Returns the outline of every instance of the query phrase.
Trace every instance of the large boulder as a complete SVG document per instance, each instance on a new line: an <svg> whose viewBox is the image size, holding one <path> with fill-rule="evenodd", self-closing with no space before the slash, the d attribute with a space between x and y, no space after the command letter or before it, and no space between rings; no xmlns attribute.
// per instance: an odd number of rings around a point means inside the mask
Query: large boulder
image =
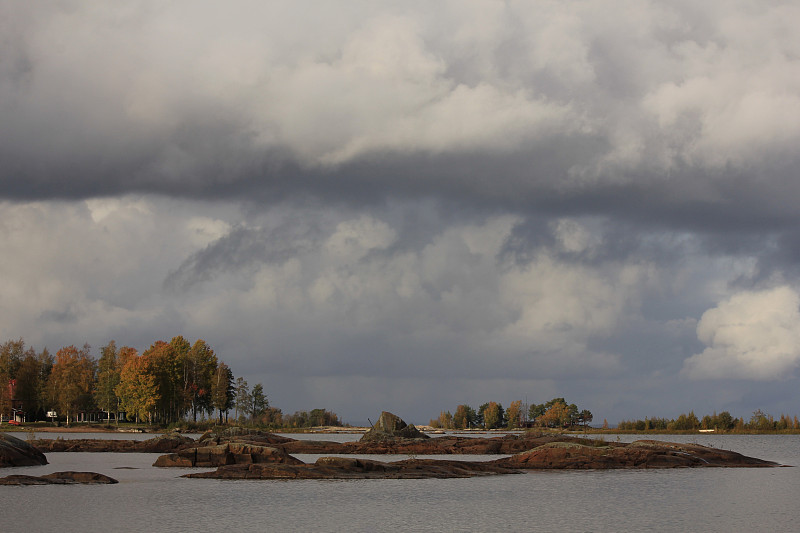
<svg viewBox="0 0 800 533"><path fill-rule="evenodd" d="M0 433L0 467L23 466L31 466L49 464L43 453L33 446L26 442L13 436L4 433Z"/></svg>
<svg viewBox="0 0 800 533"><path fill-rule="evenodd" d="M359 442L371 442L401 439L426 439L430 437L421 432L413 425L406 424L406 422L396 415L389 412L383 411L378 420L361 438Z"/></svg>

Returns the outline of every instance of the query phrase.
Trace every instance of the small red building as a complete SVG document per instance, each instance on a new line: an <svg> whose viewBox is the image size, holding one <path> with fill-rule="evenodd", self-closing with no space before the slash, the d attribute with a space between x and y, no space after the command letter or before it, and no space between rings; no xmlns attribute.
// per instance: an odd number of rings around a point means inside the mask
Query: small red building
<svg viewBox="0 0 800 533"><path fill-rule="evenodd" d="M17 382L15 378L8 381L7 388L6 397L10 399L8 405L8 412L4 412L0 413L0 420L5 421L25 422L25 414L22 407L23 401L17 398Z"/></svg>

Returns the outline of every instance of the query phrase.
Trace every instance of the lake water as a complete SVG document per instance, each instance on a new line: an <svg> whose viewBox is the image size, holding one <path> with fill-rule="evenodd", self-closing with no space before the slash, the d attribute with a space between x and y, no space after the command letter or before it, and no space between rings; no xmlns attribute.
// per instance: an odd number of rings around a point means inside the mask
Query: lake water
<svg viewBox="0 0 800 533"><path fill-rule="evenodd" d="M800 468L761 468L531 472L526 474L449 480L267 481L229 481L179 478L184 473L206 469L153 469L156 454L49 453L50 465L0 470L0 476L18 473L37 475L62 470L98 471L120 480L119 485L0 487L3 532L73 531L89 532L166 531L216 532L279 531L645 531L800 531L797 506L800 493ZM800 465L800 436L659 435L652 438L714 446L785 464ZM323 440L357 440L358 435L314 435L302 437ZM644 438L636 435L605 436L606 440L628 441ZM406 456L382 456L388 461ZM302 455L303 461L318 457Z"/></svg>

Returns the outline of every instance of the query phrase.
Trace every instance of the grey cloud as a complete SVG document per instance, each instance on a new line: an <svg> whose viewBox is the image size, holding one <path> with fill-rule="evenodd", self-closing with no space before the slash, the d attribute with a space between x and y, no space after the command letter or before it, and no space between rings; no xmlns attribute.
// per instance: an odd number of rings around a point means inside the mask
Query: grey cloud
<svg viewBox="0 0 800 533"><path fill-rule="evenodd" d="M316 244L318 231L290 219L279 227L274 229L250 228L239 226L234 228L227 234L186 259L175 271L169 273L164 282L165 288L172 290L189 290L193 285L207 281L222 273L236 273L264 263L281 263L306 252Z"/></svg>
<svg viewBox="0 0 800 533"><path fill-rule="evenodd" d="M6 16L26 30L10 32L4 82L3 196L12 198L96 196L134 191L193 197L227 194L271 198L306 194L375 197L459 194L475 202L489 201L510 209L551 195L578 204L584 194L643 186L672 192L649 200L668 212L698 200L703 188L719 200L743 207L727 188L729 177L714 177L718 164L695 152L704 141L696 135L722 135L715 129L696 128L690 136L670 117L696 113L690 81L709 65L708 83L730 87L727 69L746 68L748 57L739 65L719 63L744 46L720 21L750 19L735 8L650 5L627 12L610 2L573 11L555 7L505 8L486 21L483 35L470 25L471 12L457 16L448 7L435 15L455 25L453 34L441 33L440 22L412 5L383 15L370 8L361 15L329 13L332 23L321 26L316 12L300 28L320 33L291 53L286 30L273 31L277 20L266 5L246 20L228 15L223 20L241 23L242 35L253 39L251 45L220 25L211 36L183 32L179 42L163 28L177 17L207 28L215 10L152 9L146 2L123 13L76 4L69 10L6 8ZM758 160L758 175L748 166L754 157L732 158L724 174L741 174L746 186L755 179L772 184L766 203L777 203L791 182L785 172L796 163L795 151L776 142L771 160ZM782 6L764 9L751 25L780 50L791 51L795 43L775 30ZM791 91L790 81L763 67L775 79L728 94L732 108L764 90ZM505 126L474 143L464 135L475 112L484 125L513 105ZM538 130L536 115L524 115L529 106L569 110L569 117ZM112 20L117 25L97 42L85 36L69 39L75 30ZM373 93L354 103L336 89L337 82L346 90L372 83L392 91ZM437 114L437 108L460 91L466 94L460 115ZM416 119L415 140L403 134L405 115L421 107L429 113ZM400 54L396 64L382 64L369 45L382 45ZM762 142L797 139L792 130L765 130ZM331 151L344 150L355 141L353 152L333 165L319 163ZM488 63L471 54L469 45L493 52ZM748 132L725 141L724 151L747 140ZM302 155L314 138L329 149ZM646 98L665 87L670 90L649 105ZM287 106L297 113L286 118L278 110ZM62 60L51 49L55 42L63 48ZM516 120L526 121L515 136ZM448 121L466 120L460 129ZM294 92L279 84L297 84ZM482 87L492 91L481 101ZM296 16L290 8L280 16ZM698 47L691 55L684 46Z"/></svg>
<svg viewBox="0 0 800 533"><path fill-rule="evenodd" d="M583 397L614 413L644 417L630 405L743 408L759 401L782 402L750 385L721 380L700 386L678 374L686 359L705 350L694 329L705 312L748 291L798 290L798 211L798 35L792 23L800 16L795 3L657 2L626 3L607 0L589 3L501 3L243 2L235 6L176 2L2 4L0 12L0 242L8 260L0 265L0 334L38 344L119 342L145 347L155 339L179 334L209 340L236 370L267 381L290 406L300 391L323 402L328 396L353 410L353 386L377 400L401 401L417 410L455 398L503 390ZM709 344L710 354L735 357L742 350ZM420 397L405 400L402 387L411 387Z"/></svg>

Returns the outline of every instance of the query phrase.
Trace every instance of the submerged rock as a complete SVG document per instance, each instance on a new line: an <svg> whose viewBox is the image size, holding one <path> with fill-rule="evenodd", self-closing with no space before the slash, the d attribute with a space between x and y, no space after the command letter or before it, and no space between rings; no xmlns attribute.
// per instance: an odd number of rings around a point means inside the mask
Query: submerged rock
<svg viewBox="0 0 800 533"><path fill-rule="evenodd" d="M44 465L49 463L41 451L27 442L5 433L0 433L0 467L27 466Z"/></svg>

